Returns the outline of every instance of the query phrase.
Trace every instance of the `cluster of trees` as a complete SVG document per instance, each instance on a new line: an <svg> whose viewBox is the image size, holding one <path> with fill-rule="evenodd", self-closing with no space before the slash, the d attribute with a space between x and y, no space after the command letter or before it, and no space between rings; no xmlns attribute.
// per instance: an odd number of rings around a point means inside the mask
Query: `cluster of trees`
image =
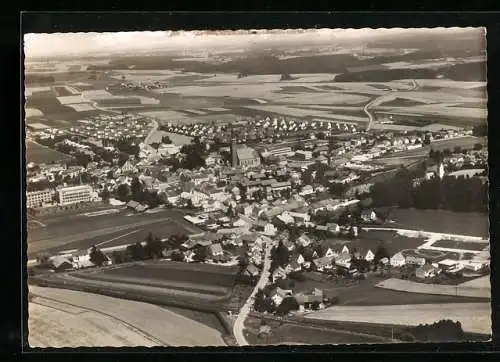
<svg viewBox="0 0 500 362"><path fill-rule="evenodd" d="M403 328L395 332L394 337L402 341L415 342L457 342L465 340L465 335L460 322L454 322L451 320L441 320L433 324L427 324Z"/></svg>
<svg viewBox="0 0 500 362"><path fill-rule="evenodd" d="M152 191L146 190L140 180L135 176L132 181L130 186L127 184L120 184L116 190L116 198L121 201L126 202L132 200L136 201L140 203L145 204L152 208L156 207L162 204L162 201L156 191ZM107 192L106 195L109 199L109 195ZM100 195L102 196L104 200L104 196Z"/></svg>
<svg viewBox="0 0 500 362"><path fill-rule="evenodd" d="M119 151L128 155L138 156L139 154L140 149L137 143L134 139L130 138L126 138L122 137L114 142L114 147L116 147Z"/></svg>
<svg viewBox="0 0 500 362"><path fill-rule="evenodd" d="M442 179L436 178L425 180L414 186L411 173L405 168L403 168L396 173L393 179L387 181L375 183L371 190L370 195L373 200L373 205L377 207L382 206L397 206L403 208L434 209L438 208L462 212L487 211L488 207L488 185L483 183L478 177L458 177L446 176Z"/></svg>
<svg viewBox="0 0 500 362"><path fill-rule="evenodd" d="M488 124L486 123L475 126L473 129L473 135L477 137L487 137L488 135Z"/></svg>

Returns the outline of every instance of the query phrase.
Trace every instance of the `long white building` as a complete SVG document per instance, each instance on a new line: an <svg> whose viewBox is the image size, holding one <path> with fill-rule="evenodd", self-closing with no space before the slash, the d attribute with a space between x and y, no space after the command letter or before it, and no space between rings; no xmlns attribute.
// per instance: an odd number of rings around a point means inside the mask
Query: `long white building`
<svg viewBox="0 0 500 362"><path fill-rule="evenodd" d="M89 202L93 200L93 192L92 188L88 185L83 185L79 186L65 187L58 190L57 189L59 204L64 205L82 202Z"/></svg>
<svg viewBox="0 0 500 362"><path fill-rule="evenodd" d="M27 208L35 208L42 207L44 204L52 202L55 195L55 191L51 189L47 189L47 190L27 192L26 197L27 195L26 204Z"/></svg>

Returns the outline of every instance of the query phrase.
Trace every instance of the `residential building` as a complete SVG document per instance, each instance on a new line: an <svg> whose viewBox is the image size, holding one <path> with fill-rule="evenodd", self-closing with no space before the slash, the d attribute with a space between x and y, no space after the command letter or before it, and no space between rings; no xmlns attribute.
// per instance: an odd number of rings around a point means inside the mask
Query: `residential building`
<svg viewBox="0 0 500 362"><path fill-rule="evenodd" d="M406 259L402 253L400 252L398 252L391 257L390 261L390 265L393 267L398 268L404 266L406 263Z"/></svg>
<svg viewBox="0 0 500 362"><path fill-rule="evenodd" d="M47 190L27 192L26 197L26 204L27 208L34 208L43 207L45 204L50 203L54 200L56 193L55 191L51 189L47 189Z"/></svg>
<svg viewBox="0 0 500 362"><path fill-rule="evenodd" d="M436 276L438 274L439 270L439 269L434 266L430 264L425 264L420 267L416 269L415 274L416 277L420 279L424 279Z"/></svg>
<svg viewBox="0 0 500 362"><path fill-rule="evenodd" d="M80 185L82 186L65 187L57 190L58 200L61 205L66 205L76 203L85 202L89 202L93 200L93 192L92 188L88 185Z"/></svg>
<svg viewBox="0 0 500 362"><path fill-rule="evenodd" d="M411 256L413 255L408 255L406 258L406 264L416 265L421 266L423 266L426 262L425 258L421 257Z"/></svg>

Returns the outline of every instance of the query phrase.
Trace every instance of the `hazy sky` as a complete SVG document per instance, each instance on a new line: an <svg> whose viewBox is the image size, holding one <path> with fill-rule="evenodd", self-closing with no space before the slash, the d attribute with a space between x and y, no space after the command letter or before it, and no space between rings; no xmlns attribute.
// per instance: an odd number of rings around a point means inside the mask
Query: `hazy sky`
<svg viewBox="0 0 500 362"><path fill-rule="evenodd" d="M322 29L306 31L293 30L289 31L268 31L258 30L256 34L249 34L245 31L229 32L225 31L220 34L209 33L205 31L191 32L176 32L168 31L146 32L88 33L80 33L26 34L24 38L24 49L26 58L43 56L72 55L90 55L94 53L140 50L181 50L206 48L211 49L235 47L244 48L254 43L275 43L279 42L288 43L306 41L311 44L318 43L331 44L358 39L367 40L371 38L385 35L394 36L402 34L441 32L456 32L460 28L408 29L395 28L391 29L366 29ZM471 32L479 29L470 28Z"/></svg>

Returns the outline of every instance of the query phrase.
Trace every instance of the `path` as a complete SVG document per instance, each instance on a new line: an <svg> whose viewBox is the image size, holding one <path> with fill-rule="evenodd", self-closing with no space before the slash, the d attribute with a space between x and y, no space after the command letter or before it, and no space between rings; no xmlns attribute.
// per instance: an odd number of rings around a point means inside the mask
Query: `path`
<svg viewBox="0 0 500 362"><path fill-rule="evenodd" d="M244 327L244 323L250 312L255 296L259 289L264 288L268 281L270 275L269 271L271 264L271 252L273 245L272 240L266 237L264 264L262 272L259 280L251 294L240 310L237 318L233 326L233 334L239 346L247 346L248 344L243 332Z"/></svg>

